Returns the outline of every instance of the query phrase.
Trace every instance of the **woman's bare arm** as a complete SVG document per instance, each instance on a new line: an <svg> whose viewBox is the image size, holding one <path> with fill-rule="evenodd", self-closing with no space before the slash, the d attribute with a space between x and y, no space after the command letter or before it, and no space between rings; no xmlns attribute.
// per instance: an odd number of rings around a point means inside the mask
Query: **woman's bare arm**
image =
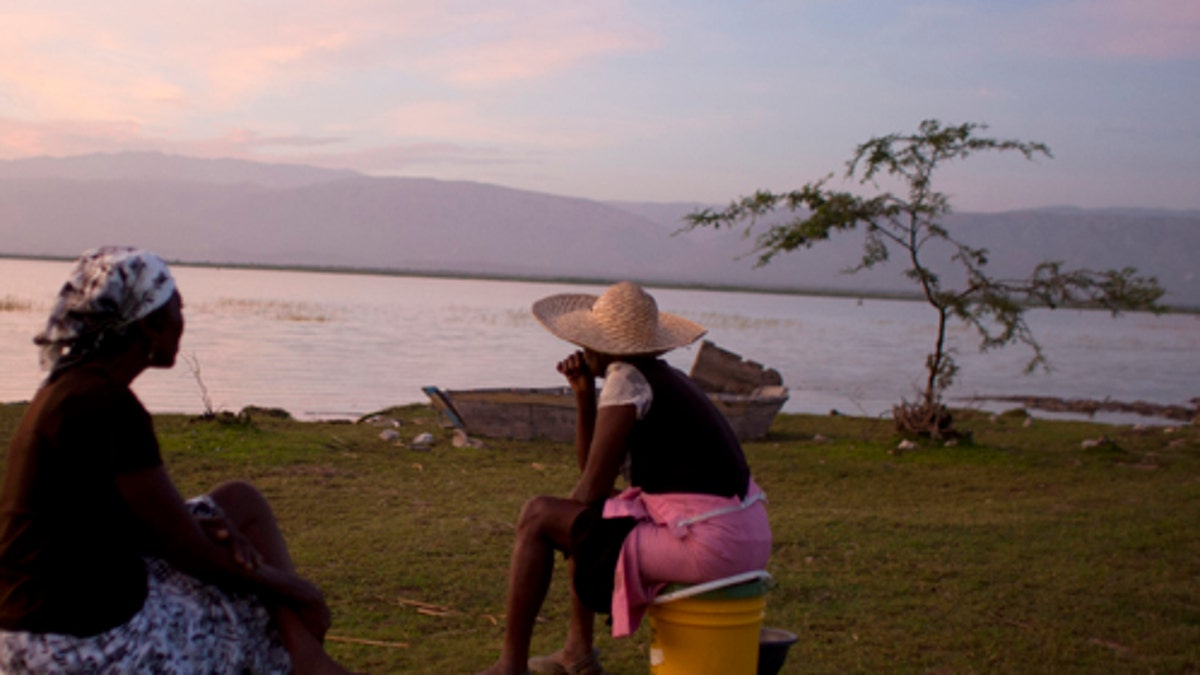
<svg viewBox="0 0 1200 675"><path fill-rule="evenodd" d="M597 411L593 437L581 478L570 494L570 498L585 504L590 504L609 495L614 485L622 463L629 434L636 419L636 407L631 404L602 407Z"/></svg>
<svg viewBox="0 0 1200 675"><path fill-rule="evenodd" d="M592 442L596 421L596 398L595 375L590 370L581 351L576 351L557 364L557 371L564 376L574 393L576 405L576 438L575 443L577 463L581 473L585 470Z"/></svg>
<svg viewBox="0 0 1200 675"><path fill-rule="evenodd" d="M223 537L213 536L191 514L162 466L117 475L116 483L121 495L166 561L183 572L222 587L233 587L269 596L287 602L304 604L323 601L319 589L293 572L264 564L241 535L228 523L215 529L225 529Z"/></svg>

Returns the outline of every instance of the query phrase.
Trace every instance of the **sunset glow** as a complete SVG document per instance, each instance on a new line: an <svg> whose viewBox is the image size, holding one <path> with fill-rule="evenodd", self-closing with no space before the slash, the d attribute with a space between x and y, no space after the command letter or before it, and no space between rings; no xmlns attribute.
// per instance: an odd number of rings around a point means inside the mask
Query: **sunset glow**
<svg viewBox="0 0 1200 675"><path fill-rule="evenodd" d="M488 3L369 0L242 3L229 0L89 3L45 0L0 8L0 159L148 150L176 154L309 164L371 173L467 180L597 199L720 202L759 187L785 189L838 170L856 144L874 135L912 130L924 118L987 123L993 135L1047 142L1056 158L1031 164L1008 157L945 175L958 208L987 210L1054 205L1200 208L1200 5L1192 0L1010 0L996 3L824 1L720 3L662 2L560 3L520 0L493 7Z"/></svg>

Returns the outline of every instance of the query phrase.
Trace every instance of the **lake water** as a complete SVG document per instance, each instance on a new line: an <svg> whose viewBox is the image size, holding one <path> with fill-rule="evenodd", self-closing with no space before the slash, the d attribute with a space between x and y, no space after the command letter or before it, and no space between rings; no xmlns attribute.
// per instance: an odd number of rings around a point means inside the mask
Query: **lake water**
<svg viewBox="0 0 1200 675"><path fill-rule="evenodd" d="M425 401L421 387L549 386L562 384L553 365L572 348L545 332L528 312L533 300L557 292L603 292L601 286L174 266L174 272L185 301L186 328L180 355L194 358L214 407L235 412L247 405L280 407L303 419L353 417L393 405ZM711 291L651 289L662 308L705 324L716 344L780 370L792 395L784 411L826 413L832 409L860 415L885 415L900 398L914 399L923 379L923 364L934 335L933 311L919 302ZM1055 370L1022 375L1029 352L1020 346L980 355L973 334L960 327L949 336L962 369L950 397L1021 394L1182 404L1200 395L1200 316L1126 314L1115 319L1101 311L1035 310L1028 319ZM42 379L31 337L38 332L73 263L0 259L0 401L28 400ZM197 413L205 409L196 375L183 357L172 371L149 370L135 382L135 390L151 411ZM694 347L671 353L667 360L687 371L696 352ZM1131 416L1107 416L1106 422L1155 421ZM985 409L1002 410L1012 405L986 404Z"/></svg>

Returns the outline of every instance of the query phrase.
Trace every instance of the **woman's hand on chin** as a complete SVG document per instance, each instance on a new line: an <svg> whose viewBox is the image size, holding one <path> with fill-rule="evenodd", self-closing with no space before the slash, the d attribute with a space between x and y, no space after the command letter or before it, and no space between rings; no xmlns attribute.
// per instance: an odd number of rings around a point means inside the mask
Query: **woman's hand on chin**
<svg viewBox="0 0 1200 675"><path fill-rule="evenodd" d="M578 393L584 393L595 390L595 376L589 368L582 351L576 351L558 363L556 367L557 371L565 377L571 389Z"/></svg>

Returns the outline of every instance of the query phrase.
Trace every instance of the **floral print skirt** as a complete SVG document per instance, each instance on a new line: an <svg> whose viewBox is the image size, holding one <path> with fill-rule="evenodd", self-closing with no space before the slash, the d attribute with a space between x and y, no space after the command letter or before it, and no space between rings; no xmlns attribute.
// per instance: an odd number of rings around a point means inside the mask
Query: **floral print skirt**
<svg viewBox="0 0 1200 675"><path fill-rule="evenodd" d="M253 595L228 592L176 570L162 560L147 557L148 593L142 609L124 624L94 636L80 637L71 635L0 630L0 673L73 674L108 674L149 673L169 675L200 674L289 673L292 665L265 608ZM203 496L187 503L196 515L220 512L212 501Z"/></svg>

